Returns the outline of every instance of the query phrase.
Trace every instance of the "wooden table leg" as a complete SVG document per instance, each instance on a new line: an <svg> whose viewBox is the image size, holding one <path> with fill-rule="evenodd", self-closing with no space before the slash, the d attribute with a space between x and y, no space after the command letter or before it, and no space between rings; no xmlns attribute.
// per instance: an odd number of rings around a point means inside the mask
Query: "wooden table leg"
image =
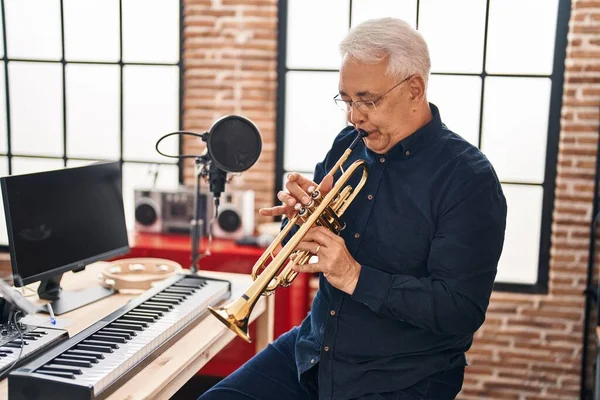
<svg viewBox="0 0 600 400"><path fill-rule="evenodd" d="M266 297L266 310L256 320L256 340L255 345L256 353L258 353L274 340L274 312L275 304L274 300L275 294Z"/></svg>

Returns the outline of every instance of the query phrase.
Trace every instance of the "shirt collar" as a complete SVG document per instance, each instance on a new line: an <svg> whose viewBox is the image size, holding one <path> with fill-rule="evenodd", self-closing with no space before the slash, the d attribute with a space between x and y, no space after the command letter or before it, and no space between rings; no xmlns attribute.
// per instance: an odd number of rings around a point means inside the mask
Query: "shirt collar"
<svg viewBox="0 0 600 400"><path fill-rule="evenodd" d="M442 123L438 107L431 103L429 104L432 114L432 119L426 124L407 137L403 139L391 148L386 155L394 157L399 155L410 156L414 154L425 145L431 137L442 129Z"/></svg>

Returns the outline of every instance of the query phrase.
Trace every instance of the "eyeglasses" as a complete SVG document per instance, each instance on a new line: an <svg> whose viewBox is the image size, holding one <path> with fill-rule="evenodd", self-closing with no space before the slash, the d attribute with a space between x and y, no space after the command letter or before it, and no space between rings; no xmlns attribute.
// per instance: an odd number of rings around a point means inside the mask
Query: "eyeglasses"
<svg viewBox="0 0 600 400"><path fill-rule="evenodd" d="M394 89L414 76L415 75L411 75L395 85L376 99L371 101L358 101L344 100L340 98L340 94L338 94L333 98L337 106L341 109L346 112L350 111L353 105L357 108L356 109L362 113L367 113L374 112L377 108L377 104L383 97Z"/></svg>

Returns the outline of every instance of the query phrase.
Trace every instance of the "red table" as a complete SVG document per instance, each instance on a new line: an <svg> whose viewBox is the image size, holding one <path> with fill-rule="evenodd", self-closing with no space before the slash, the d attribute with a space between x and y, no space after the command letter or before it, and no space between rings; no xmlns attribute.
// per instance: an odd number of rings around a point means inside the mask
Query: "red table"
<svg viewBox="0 0 600 400"><path fill-rule="evenodd" d="M170 259L179 263L185 268L189 268L191 264L191 241L189 235L160 234L131 232L129 236L129 242L131 250L125 257L150 257ZM200 259L199 266L199 271L204 270L244 273L249 274L257 260L263 253L264 249L251 246L237 246L233 240L213 239L209 255ZM307 275L299 274L289 288L278 288L275 293L275 338L301 322L308 312L309 290L309 280ZM245 342L241 338L236 338L222 351L202 369L201 373L205 375L224 376L228 375L240 366L254 354L254 346ZM204 238L201 250L205 250L208 243L208 238ZM252 326L250 332L251 338L255 333Z"/></svg>

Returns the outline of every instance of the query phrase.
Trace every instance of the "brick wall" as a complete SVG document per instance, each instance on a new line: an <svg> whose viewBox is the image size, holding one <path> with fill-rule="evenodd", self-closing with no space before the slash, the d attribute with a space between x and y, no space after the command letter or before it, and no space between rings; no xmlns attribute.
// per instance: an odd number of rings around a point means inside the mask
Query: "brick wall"
<svg viewBox="0 0 600 400"><path fill-rule="evenodd" d="M600 95L600 1L581 1L573 0L564 92L550 267L549 295L528 295L494 292L486 322L477 334L473 348L469 352L470 363L461 395L462 399L555 399L578 398L581 363L584 300L582 293L585 288L597 142L598 138ZM185 0L185 130L206 131L215 119L227 113L246 115L257 123L263 135L263 153L257 165L235 181L235 186L256 189L258 206L271 205L274 195L274 174L277 32L277 0ZM187 141L183 150L187 153L198 151L200 143ZM185 175L191 180L192 170L188 168Z"/></svg>
<svg viewBox="0 0 600 400"><path fill-rule="evenodd" d="M574 1L572 5L567 55L561 126L555 207L553 216L549 295L521 295L497 292L493 294L486 322L477 334L473 348L469 353L471 364L461 396L465 399L496 398L532 399L545 398L579 398L584 314L585 303L582 294L586 286L588 253L599 123L600 89L600 1ZM595 336L588 342L593 346ZM596 351L589 351L589 355L593 357Z"/></svg>
<svg viewBox="0 0 600 400"><path fill-rule="evenodd" d="M184 38L185 42L183 58L185 67L184 80L184 129L199 132L207 131L215 120L225 115L232 114L245 116L255 122L261 133L263 144L261 157L253 167L231 181L231 189L255 189L257 208L272 205L274 197L275 164L275 119L277 76L276 72L277 46L277 0L185 0L184 5ZM203 149L203 142L185 138L184 153L196 154ZM192 186L194 173L192 163L188 162L184 172L186 182ZM265 221L257 215L258 222Z"/></svg>

